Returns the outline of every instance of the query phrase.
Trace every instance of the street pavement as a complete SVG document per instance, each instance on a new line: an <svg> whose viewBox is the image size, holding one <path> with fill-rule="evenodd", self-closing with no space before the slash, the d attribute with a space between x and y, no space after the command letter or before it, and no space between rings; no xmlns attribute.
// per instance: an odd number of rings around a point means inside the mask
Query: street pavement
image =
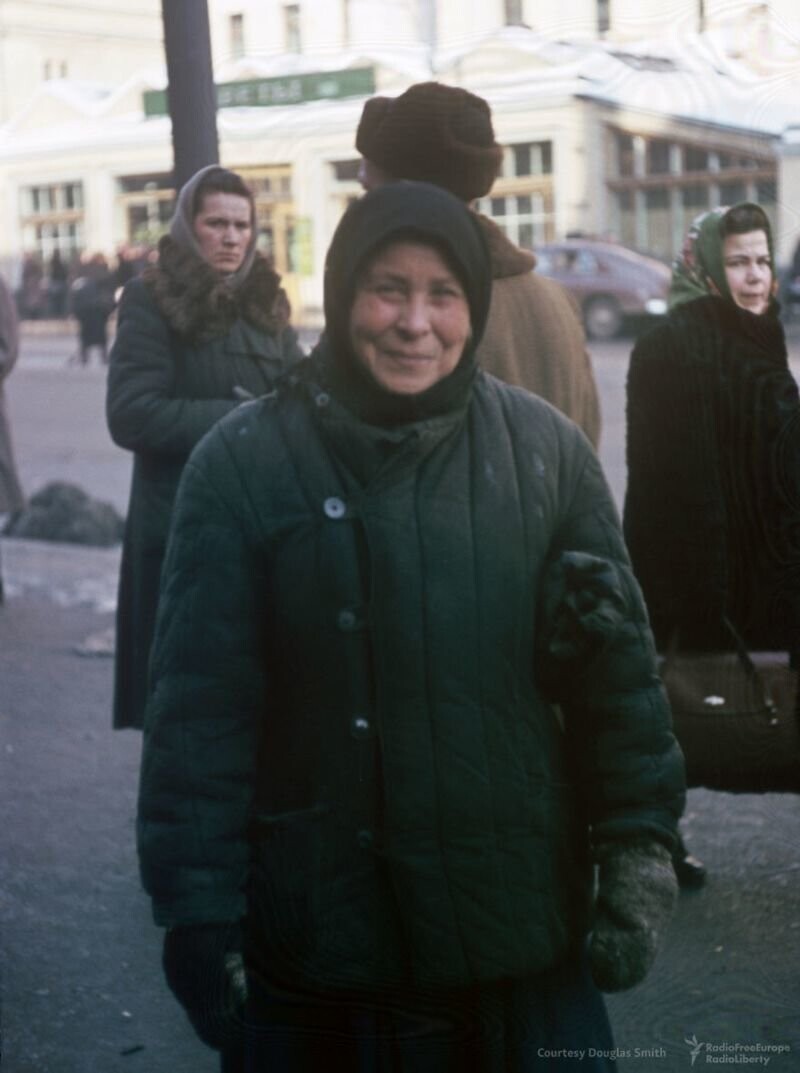
<svg viewBox="0 0 800 1073"><path fill-rule="evenodd" d="M110 730L111 662L109 656L119 549L95 549L4 539L0 551L8 599L0 609L0 762L2 970L2 1073L210 1073L218 1067L215 1056L197 1041L164 984L160 967L160 933L151 922L148 902L140 888L134 847L134 821L140 735ZM800 797L789 795L732 795L691 790L684 828L689 845L709 866L706 888L682 895L653 971L642 986L608 1001L622 1073L671 1073L709 1065L800 1071ZM67 364L73 341L65 335L27 334L23 356L8 385L16 448L26 488L31 492L50 478L70 479L125 511L131 460L108 440L102 415L105 369ZM602 458L618 502L624 489L623 388L629 340L593 348L604 411Z"/></svg>

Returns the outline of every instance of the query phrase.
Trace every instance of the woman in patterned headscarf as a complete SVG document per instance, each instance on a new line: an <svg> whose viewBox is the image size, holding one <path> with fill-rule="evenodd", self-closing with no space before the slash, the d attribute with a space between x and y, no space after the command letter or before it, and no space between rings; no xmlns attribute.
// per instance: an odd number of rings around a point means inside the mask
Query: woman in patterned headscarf
<svg viewBox="0 0 800 1073"><path fill-rule="evenodd" d="M683 650L721 650L734 645L726 621L731 622L749 649L790 651L795 658L800 647L800 495L795 474L800 423L797 387L788 366L785 339L778 313L771 228L765 212L753 203L708 211L694 222L674 269L667 320L639 340L632 354L627 387L627 447L628 481L624 515L625 536L647 604L657 644L663 649L677 634ZM685 885L702 883L703 875L699 862L677 858L676 865Z"/></svg>

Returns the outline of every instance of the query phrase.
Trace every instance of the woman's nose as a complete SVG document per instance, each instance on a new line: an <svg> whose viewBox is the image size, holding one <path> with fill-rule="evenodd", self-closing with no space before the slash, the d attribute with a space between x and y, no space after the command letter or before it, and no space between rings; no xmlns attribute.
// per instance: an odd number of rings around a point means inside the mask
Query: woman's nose
<svg viewBox="0 0 800 1073"><path fill-rule="evenodd" d="M428 330L430 321L428 305L422 296L411 296L403 305L401 316L398 323L402 329L412 334L421 334Z"/></svg>

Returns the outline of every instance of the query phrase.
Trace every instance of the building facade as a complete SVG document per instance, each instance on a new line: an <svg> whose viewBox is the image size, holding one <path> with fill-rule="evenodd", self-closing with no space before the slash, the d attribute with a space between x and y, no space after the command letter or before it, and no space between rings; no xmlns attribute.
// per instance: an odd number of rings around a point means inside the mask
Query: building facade
<svg viewBox="0 0 800 1073"><path fill-rule="evenodd" d="M785 5L616 0L611 3L450 0L210 0L221 162L243 173L256 194L261 246L272 254L300 320L319 323L324 252L343 209L359 192L354 134L365 98L374 93L396 95L414 82L432 78L471 89L490 100L498 138L505 147L503 171L481 206L526 248L574 231L605 236L667 258L677 251L689 220L705 207L748 197L765 204L776 223L781 258L788 258L798 234L800 183L786 179L799 160L790 130L800 61L798 17ZM52 38L63 51L68 76L46 77L49 53L42 27L25 29L27 43L39 42L35 85L26 83L2 101L7 117L0 128L0 260L13 278L27 254L46 262L56 249L67 258L93 250L112 254L123 243L153 244L165 228L173 207L171 131L166 106L160 5L85 1L96 17ZM54 21L68 5L0 2L0 22L18 8ZM101 7L110 33L107 45L88 47ZM137 43L129 52L116 46L128 33ZM105 65L122 52L115 78Z"/></svg>

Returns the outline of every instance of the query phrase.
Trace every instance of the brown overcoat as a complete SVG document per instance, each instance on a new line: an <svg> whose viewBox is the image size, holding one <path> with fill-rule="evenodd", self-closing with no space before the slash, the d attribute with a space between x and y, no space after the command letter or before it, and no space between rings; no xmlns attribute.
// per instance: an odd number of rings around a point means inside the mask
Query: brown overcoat
<svg viewBox="0 0 800 1073"><path fill-rule="evenodd" d="M25 498L18 476L13 451L8 416L6 411L4 391L4 382L17 360L19 340L17 315L14 300L4 280L0 276L0 514L11 513L22 509L25 504Z"/></svg>
<svg viewBox="0 0 800 1073"><path fill-rule="evenodd" d="M484 369L506 382L523 387L547 400L581 427L596 448L599 441L601 421L598 395L579 315L568 293L558 283L534 273L535 256L511 243L496 224L486 216L477 215L489 243L494 281L488 323L478 350L478 361Z"/></svg>

